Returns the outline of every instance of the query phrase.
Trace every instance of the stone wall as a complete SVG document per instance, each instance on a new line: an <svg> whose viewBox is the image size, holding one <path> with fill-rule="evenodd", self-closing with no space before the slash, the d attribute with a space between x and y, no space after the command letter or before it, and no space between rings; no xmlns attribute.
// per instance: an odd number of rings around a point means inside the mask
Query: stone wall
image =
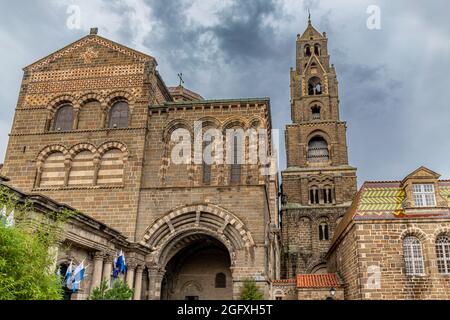
<svg viewBox="0 0 450 320"><path fill-rule="evenodd" d="M399 221L385 220L374 220L356 223L337 245L332 250L332 262L346 284L345 294L347 299L414 299L418 300L429 299L450 299L450 276L438 273L435 242L436 237L443 234L449 234L450 224L448 219L417 218ZM425 274L421 276L410 276L405 274L405 264L403 254L403 238L407 235L416 235L421 242L425 265ZM380 272L378 277L378 268Z"/></svg>
<svg viewBox="0 0 450 320"><path fill-rule="evenodd" d="M346 207L325 207L321 208L316 208L290 209L282 211L282 234L281 236L283 245L282 250L283 257L282 262L282 274L283 278L290 278L294 277L298 274L316 272L318 266L324 266L326 262L325 256L328 250L338 222L345 213ZM329 228L329 236L328 240L320 240L319 235L319 224L326 223Z"/></svg>

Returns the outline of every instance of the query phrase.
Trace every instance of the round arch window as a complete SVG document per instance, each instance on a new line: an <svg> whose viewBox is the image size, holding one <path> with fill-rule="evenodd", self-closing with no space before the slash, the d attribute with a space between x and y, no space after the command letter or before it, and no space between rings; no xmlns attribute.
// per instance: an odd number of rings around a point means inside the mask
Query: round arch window
<svg viewBox="0 0 450 320"><path fill-rule="evenodd" d="M124 101L121 101L116 103L111 107L109 121L109 128L126 128L128 127L129 117L129 107L128 103Z"/></svg>

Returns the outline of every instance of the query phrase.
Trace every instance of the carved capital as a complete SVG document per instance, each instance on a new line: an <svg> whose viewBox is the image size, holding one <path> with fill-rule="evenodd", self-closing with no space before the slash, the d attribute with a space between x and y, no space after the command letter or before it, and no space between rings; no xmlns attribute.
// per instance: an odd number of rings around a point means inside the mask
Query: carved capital
<svg viewBox="0 0 450 320"><path fill-rule="evenodd" d="M135 269L136 274L142 274L144 270L144 265L138 264Z"/></svg>
<svg viewBox="0 0 450 320"><path fill-rule="evenodd" d="M134 259L128 259L127 264L127 269L129 270L133 270L137 268L138 266L138 264L136 260Z"/></svg>
<svg viewBox="0 0 450 320"><path fill-rule="evenodd" d="M96 251L98 252L93 252L91 255L95 262L96 259L97 260L104 260L105 258L105 253L100 251Z"/></svg>

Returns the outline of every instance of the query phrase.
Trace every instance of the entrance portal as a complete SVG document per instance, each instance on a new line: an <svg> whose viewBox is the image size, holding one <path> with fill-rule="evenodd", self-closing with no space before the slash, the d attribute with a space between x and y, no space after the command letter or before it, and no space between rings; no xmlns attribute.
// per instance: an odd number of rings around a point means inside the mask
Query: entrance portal
<svg viewBox="0 0 450 320"><path fill-rule="evenodd" d="M162 284L161 300L231 300L233 297L233 286L230 268L231 264L230 255L226 247L219 241L207 235L198 234L181 240L182 247L170 260L165 268L166 272Z"/></svg>

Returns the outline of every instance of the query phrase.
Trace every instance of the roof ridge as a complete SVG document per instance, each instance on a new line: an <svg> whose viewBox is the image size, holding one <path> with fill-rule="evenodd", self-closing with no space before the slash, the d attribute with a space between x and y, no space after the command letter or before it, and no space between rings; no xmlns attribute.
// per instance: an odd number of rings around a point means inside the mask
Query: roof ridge
<svg viewBox="0 0 450 320"><path fill-rule="evenodd" d="M131 52L137 55L153 60L156 65L156 60L154 57L142 52L136 50L127 46L114 41L96 34L89 34L79 39L74 41L63 47L53 52L34 62L23 68L24 71L30 70L33 71L33 70L49 63L50 63L53 57L56 59L64 55L69 51L71 47L78 45L84 44L83 41L89 42L90 41L96 41L93 39L98 39L98 41L102 41L108 43L112 46L116 46L122 48Z"/></svg>

